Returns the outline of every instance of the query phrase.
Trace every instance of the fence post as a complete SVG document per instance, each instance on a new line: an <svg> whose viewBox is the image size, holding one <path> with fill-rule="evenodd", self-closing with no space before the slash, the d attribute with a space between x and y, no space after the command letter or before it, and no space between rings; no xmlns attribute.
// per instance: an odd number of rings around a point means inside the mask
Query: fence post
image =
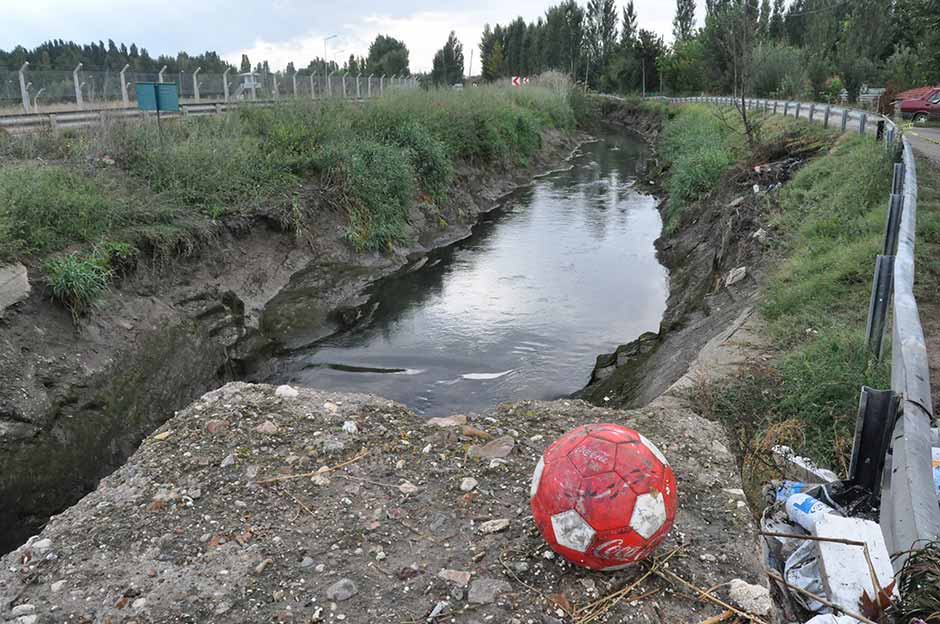
<svg viewBox="0 0 940 624"><path fill-rule="evenodd" d="M773 114L777 114L778 104L778 103L775 99L773 102Z"/></svg>
<svg viewBox="0 0 940 624"><path fill-rule="evenodd" d="M347 92L346 79L349 74L348 70L347 73L346 71L342 76L342 97L345 99L347 96Z"/></svg>
<svg viewBox="0 0 940 624"><path fill-rule="evenodd" d="M829 126L829 122L831 111L831 105L827 105L824 114L824 128L828 128Z"/></svg>
<svg viewBox="0 0 940 624"><path fill-rule="evenodd" d="M78 108L84 108L83 96L80 82L79 73L83 65L80 61L73 71L73 79L76 101Z"/></svg>
<svg viewBox="0 0 940 624"><path fill-rule="evenodd" d="M864 135L865 134L867 119L867 113L862 113L859 124L859 135Z"/></svg>
<svg viewBox="0 0 940 624"><path fill-rule="evenodd" d="M278 86L275 72L271 74L272 80L272 96L274 100L279 98Z"/></svg>
<svg viewBox="0 0 940 624"><path fill-rule="evenodd" d="M357 99L361 99L360 79L362 74L361 75L361 71L356 77L356 97Z"/></svg>
<svg viewBox="0 0 940 624"><path fill-rule="evenodd" d="M795 114L795 118L798 119L800 118L800 114L801 110L802 102L798 101L796 104Z"/></svg>
<svg viewBox="0 0 940 624"><path fill-rule="evenodd" d="M866 339L869 351L880 359L882 352L887 314L893 282L894 255L879 255L876 260L866 331Z"/></svg>
<svg viewBox="0 0 940 624"><path fill-rule="evenodd" d="M310 87L311 95L311 99L315 99L315 89L314 78L315 74L311 73L309 76Z"/></svg>
<svg viewBox="0 0 940 624"><path fill-rule="evenodd" d="M292 95L295 99L297 96L297 86L296 71L291 74L292 82Z"/></svg>
<svg viewBox="0 0 940 624"><path fill-rule="evenodd" d="M327 96L332 98L332 77L335 72L336 71L332 71L327 74L326 78L327 82Z"/></svg>
<svg viewBox="0 0 940 624"><path fill-rule="evenodd" d="M202 68L198 67L193 73L193 86L194 100L198 103L200 100L200 96L198 79L198 75Z"/></svg>
<svg viewBox="0 0 940 624"><path fill-rule="evenodd" d="M25 71L29 64L26 60L19 69L19 81L21 93L22 105L26 114L30 114L30 104L28 92L26 86L25 75Z"/></svg>
<svg viewBox="0 0 940 624"><path fill-rule="evenodd" d="M785 117L788 116L789 108L789 101L787 101L786 103L785 101L784 107L783 114Z"/></svg>
<svg viewBox="0 0 940 624"><path fill-rule="evenodd" d="M808 118L810 122L814 121L815 110L816 106L815 102L812 102L810 108L809 112L809 116Z"/></svg>
<svg viewBox="0 0 940 624"><path fill-rule="evenodd" d="M167 67L165 64L160 70L158 73L158 82L163 84L164 80L164 72L166 71Z"/></svg>
<svg viewBox="0 0 940 624"><path fill-rule="evenodd" d="M251 87L251 96L253 101L257 100L257 83L255 79L255 72L250 70L249 75Z"/></svg>
<svg viewBox="0 0 940 624"><path fill-rule="evenodd" d="M903 196L893 192L890 196L888 216L885 229L883 247L883 254L894 256L896 251L898 240L900 224L903 210Z"/></svg>
<svg viewBox="0 0 940 624"><path fill-rule="evenodd" d="M222 77L223 89L223 98L226 103L229 99L229 90L227 78L228 74L231 70L231 67L227 67L223 73Z"/></svg>
<svg viewBox="0 0 940 624"><path fill-rule="evenodd" d="M130 66L129 64L125 64L125 65L120 72L121 89L122 101L124 107L129 107L129 97L127 88L127 84L125 76L125 72Z"/></svg>
<svg viewBox="0 0 940 624"><path fill-rule="evenodd" d="M386 76L384 73L380 78L380 91L379 95L381 96L384 95L384 81Z"/></svg>
<svg viewBox="0 0 940 624"><path fill-rule="evenodd" d="M372 96L372 79L374 75L375 74L370 74L367 79L367 98L371 98Z"/></svg>
<svg viewBox="0 0 940 624"><path fill-rule="evenodd" d="M847 129L847 125L848 121L849 113L848 109L843 108L841 127L842 132L845 132Z"/></svg>

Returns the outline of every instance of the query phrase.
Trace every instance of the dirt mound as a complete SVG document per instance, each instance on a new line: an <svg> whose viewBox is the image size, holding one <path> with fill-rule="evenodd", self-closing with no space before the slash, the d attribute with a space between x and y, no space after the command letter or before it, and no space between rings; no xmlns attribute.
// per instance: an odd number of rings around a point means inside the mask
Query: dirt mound
<svg viewBox="0 0 940 624"><path fill-rule="evenodd" d="M42 622L428 621L487 622L554 622L568 617L564 609L581 607L630 583L643 568L604 574L575 569L550 553L533 525L528 504L530 476L544 448L566 429L589 422L618 422L640 430L671 459L678 481L680 507L675 526L660 552L680 547L668 565L672 572L704 589L739 576L753 583L758 571L751 515L742 502L736 467L718 426L694 415L679 399L669 398L642 410L627 412L595 408L579 401L508 403L485 415L423 421L399 404L369 396L333 394L301 389L232 383L202 397L150 436L127 463L25 545L3 558L0 574L0 615ZM650 577L630 595L646 599L617 604L601 622L630 616L641 622L696 622L721 611L675 584Z"/></svg>

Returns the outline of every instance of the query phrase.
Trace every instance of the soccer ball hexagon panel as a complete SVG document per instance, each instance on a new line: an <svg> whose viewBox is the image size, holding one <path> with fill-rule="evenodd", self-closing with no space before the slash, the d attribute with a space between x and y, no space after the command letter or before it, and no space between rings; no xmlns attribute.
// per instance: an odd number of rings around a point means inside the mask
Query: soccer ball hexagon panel
<svg viewBox="0 0 940 624"><path fill-rule="evenodd" d="M580 426L562 436L546 449L534 472L530 490L530 501L535 521L542 535L553 550L573 563L589 568L603 570L618 569L647 557L665 537L673 523L677 507L676 483L674 474L665 457L651 441L629 428L614 423Z"/></svg>

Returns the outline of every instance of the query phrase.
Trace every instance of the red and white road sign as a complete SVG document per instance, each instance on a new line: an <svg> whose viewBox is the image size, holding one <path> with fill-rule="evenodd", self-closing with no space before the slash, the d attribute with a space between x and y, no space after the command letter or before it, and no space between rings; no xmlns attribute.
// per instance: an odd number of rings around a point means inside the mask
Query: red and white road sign
<svg viewBox="0 0 940 624"><path fill-rule="evenodd" d="M521 86L529 83L529 77L527 76L523 77L519 76L512 76L511 81L513 86Z"/></svg>
<svg viewBox="0 0 940 624"><path fill-rule="evenodd" d="M528 76L527 76L523 78L523 84L529 84L529 80L530 80Z"/></svg>
<svg viewBox="0 0 940 624"><path fill-rule="evenodd" d="M521 78L518 76L512 76L511 81L513 86L520 86L520 82Z"/></svg>

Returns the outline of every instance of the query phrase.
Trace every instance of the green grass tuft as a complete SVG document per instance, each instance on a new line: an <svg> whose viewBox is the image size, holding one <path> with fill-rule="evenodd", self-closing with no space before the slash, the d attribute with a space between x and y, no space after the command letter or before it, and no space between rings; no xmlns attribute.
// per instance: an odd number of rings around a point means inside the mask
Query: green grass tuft
<svg viewBox="0 0 940 624"><path fill-rule="evenodd" d="M96 300L107 288L111 273L98 256L92 256L81 258L73 253L65 257L49 259L45 262L44 266L52 296L64 304L70 311L76 320L87 312Z"/></svg>

